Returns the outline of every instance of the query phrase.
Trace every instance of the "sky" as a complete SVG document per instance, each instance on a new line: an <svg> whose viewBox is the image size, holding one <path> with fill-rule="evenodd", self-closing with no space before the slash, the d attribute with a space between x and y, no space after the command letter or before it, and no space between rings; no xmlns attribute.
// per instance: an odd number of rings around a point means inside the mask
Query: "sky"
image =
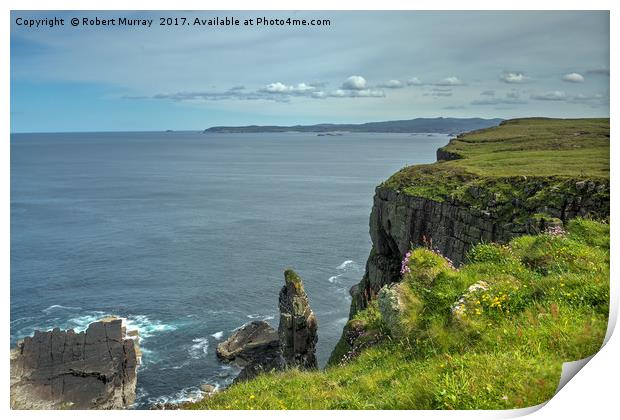
<svg viewBox="0 0 620 420"><path fill-rule="evenodd" d="M198 130L217 125L348 123L429 117L458 117L509 118L535 116L560 117L609 117L609 12L547 12L452 12L438 11L356 12L241 12L43 12L11 12L11 132ZM70 26L72 17L153 19L153 26ZM243 26L243 20L260 17L286 19L330 19L329 26ZM228 16L241 20L241 26L193 26L193 20ZM56 18L65 18L65 26L28 27L17 23L27 19ZM159 26L159 17L187 17L189 25Z"/></svg>

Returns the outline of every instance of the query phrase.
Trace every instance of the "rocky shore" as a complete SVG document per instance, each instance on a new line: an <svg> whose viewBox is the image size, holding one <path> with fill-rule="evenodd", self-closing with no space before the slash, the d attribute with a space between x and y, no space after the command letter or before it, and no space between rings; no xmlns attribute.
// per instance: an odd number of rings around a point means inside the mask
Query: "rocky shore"
<svg viewBox="0 0 620 420"><path fill-rule="evenodd" d="M77 333L72 330L62 331L58 328L46 332L36 331L32 337L26 337L11 350L10 367L10 405L12 409L118 409L130 407L134 403L136 396L137 369L141 358L136 332L132 331L128 332L120 318L107 318L88 325L86 331Z"/></svg>

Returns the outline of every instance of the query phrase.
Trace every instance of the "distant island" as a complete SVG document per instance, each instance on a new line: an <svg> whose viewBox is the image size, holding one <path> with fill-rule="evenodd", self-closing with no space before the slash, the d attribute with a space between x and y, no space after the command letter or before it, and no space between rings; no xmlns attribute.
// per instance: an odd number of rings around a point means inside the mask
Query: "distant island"
<svg viewBox="0 0 620 420"><path fill-rule="evenodd" d="M202 133L264 133L287 132L303 132L324 133L329 132L382 133L432 133L455 134L496 126L501 123L503 119L461 118L439 118L418 118L407 120L401 120L363 123L359 124L329 124L329 123L310 125L278 126L261 126L257 125L241 126L216 126L205 129Z"/></svg>

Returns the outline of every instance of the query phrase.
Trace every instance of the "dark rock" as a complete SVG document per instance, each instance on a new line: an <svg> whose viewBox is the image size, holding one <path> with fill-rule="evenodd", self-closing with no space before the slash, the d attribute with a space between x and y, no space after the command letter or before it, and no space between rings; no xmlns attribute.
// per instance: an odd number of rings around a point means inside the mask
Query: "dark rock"
<svg viewBox="0 0 620 420"><path fill-rule="evenodd" d="M27 337L11 350L11 409L58 409L62 408L85 409L117 409L129 407L134 401L139 360L137 340L125 338L122 320L117 318L108 318L89 325L85 332L76 333L72 330L62 331L58 328L45 332L35 331L33 337Z"/></svg>
<svg viewBox="0 0 620 420"><path fill-rule="evenodd" d="M448 151L443 148L438 148L436 153L437 161L445 161L462 159L461 155L457 153Z"/></svg>
<svg viewBox="0 0 620 420"><path fill-rule="evenodd" d="M246 380L251 378L262 372L281 369L282 365L282 359L280 349L280 343L278 334L266 321L254 321L245 325L241 328L233 333L228 339L223 342L218 344L216 352L220 358L233 363L243 368L235 380L236 381Z"/></svg>
<svg viewBox="0 0 620 420"><path fill-rule="evenodd" d="M481 242L505 243L518 236L539 233L549 225L558 226L575 217L606 219L609 215L609 181L561 181L553 179L519 178L521 195L507 198L507 206L499 202L500 197L479 186L468 188L468 194L477 204L466 203L453 199L441 202L419 196L415 196L381 186L376 189L370 220L370 233L373 245L367 261L365 274L359 284L351 288L352 299L350 317L367 306L368 302L376 297L381 287L400 280L400 262L407 251L413 246L430 246L449 259L457 266L463 263L470 248ZM542 227L539 219L528 217L539 213L545 214L545 222ZM543 203L537 200L542 191L548 197Z"/></svg>
<svg viewBox="0 0 620 420"><path fill-rule="evenodd" d="M300 277L293 270L287 269L285 273L285 284L281 290L279 296L280 321L278 331L280 339L283 359L287 367L297 367L303 369L312 369L317 367L317 362L315 352L316 343L318 339L317 330L318 326L315 315L311 308Z"/></svg>

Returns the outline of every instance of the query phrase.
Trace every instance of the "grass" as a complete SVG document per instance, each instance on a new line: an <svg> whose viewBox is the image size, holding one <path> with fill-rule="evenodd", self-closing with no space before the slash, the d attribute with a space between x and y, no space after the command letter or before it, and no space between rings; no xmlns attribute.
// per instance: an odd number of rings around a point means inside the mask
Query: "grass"
<svg viewBox="0 0 620 420"><path fill-rule="evenodd" d="M468 253L468 262L457 269L435 252L425 248L413 249L408 264L410 269L398 285L398 293L401 298L400 317L386 319L376 301L348 323L347 329L356 332L349 341L340 343L334 362L322 371L289 371L264 374L248 382L234 384L228 389L202 401L184 406L189 409L499 409L532 406L546 401L553 396L559 381L562 363L587 357L600 349L606 330L609 305L609 225L589 220L575 219L567 223L566 230L518 238L505 245L479 244ZM336 362L356 348L345 363ZM370 340L372 345L364 347L363 340Z"/></svg>
<svg viewBox="0 0 620 420"><path fill-rule="evenodd" d="M510 185L519 180L525 180L530 184L540 181L562 183L575 178L609 183L609 144L610 136L609 119L561 119L530 118L505 121L500 126L468 133L454 139L442 149L461 158L428 165L408 166L392 176L381 186L401 191L407 194L440 201L457 198L473 184L488 183ZM515 192L525 190L511 189Z"/></svg>

